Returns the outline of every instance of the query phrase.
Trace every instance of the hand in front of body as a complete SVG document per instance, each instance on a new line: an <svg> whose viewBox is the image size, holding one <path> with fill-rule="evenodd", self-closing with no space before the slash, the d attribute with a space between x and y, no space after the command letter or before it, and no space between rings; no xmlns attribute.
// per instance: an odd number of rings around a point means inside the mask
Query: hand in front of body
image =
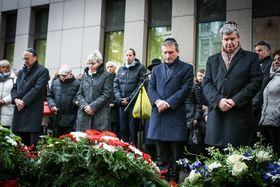
<svg viewBox="0 0 280 187"><path fill-rule="evenodd" d="M0 102L0 106L5 105L7 103L5 101L1 99Z"/></svg>
<svg viewBox="0 0 280 187"><path fill-rule="evenodd" d="M25 104L23 100L16 98L14 101L16 105L18 111L24 110L23 109L25 106Z"/></svg>
<svg viewBox="0 0 280 187"><path fill-rule="evenodd" d="M121 105L125 106L128 105L128 100L126 98L122 98L121 101Z"/></svg>
<svg viewBox="0 0 280 187"><path fill-rule="evenodd" d="M84 111L89 115L93 116L95 114L92 108L88 105L84 107Z"/></svg>
<svg viewBox="0 0 280 187"><path fill-rule="evenodd" d="M58 113L59 109L55 106L54 105L51 109L52 113L56 115Z"/></svg>
<svg viewBox="0 0 280 187"><path fill-rule="evenodd" d="M224 98L220 100L219 105L218 105L221 111L225 112L229 110L235 106L235 102L231 99L226 99Z"/></svg>
<svg viewBox="0 0 280 187"><path fill-rule="evenodd" d="M157 100L156 103L157 109L158 107L158 112L161 112L159 113L166 111L169 107L169 105L166 101L162 100Z"/></svg>

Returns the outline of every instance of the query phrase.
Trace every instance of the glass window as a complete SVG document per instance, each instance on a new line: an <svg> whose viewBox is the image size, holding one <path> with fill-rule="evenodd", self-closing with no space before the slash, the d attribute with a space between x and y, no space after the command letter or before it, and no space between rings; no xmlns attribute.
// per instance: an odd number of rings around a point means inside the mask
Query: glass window
<svg viewBox="0 0 280 187"><path fill-rule="evenodd" d="M13 65L14 50L15 42L16 28L17 16L17 12L6 12L8 13L4 14L3 18L5 26L5 37L4 54L4 59L7 59L10 63L12 67Z"/></svg>
<svg viewBox="0 0 280 187"><path fill-rule="evenodd" d="M124 36L124 30L125 8L125 0L107 0L106 3L106 10L105 31L105 43L104 47L105 55L104 59L106 63L108 61L113 61L117 63L118 66L122 64L123 60L123 56Z"/></svg>
<svg viewBox="0 0 280 187"><path fill-rule="evenodd" d="M151 63L152 59L157 58L162 59L161 48L161 44L163 43L164 39L170 36L171 34L171 29L172 7L172 1L170 0L149 0L149 3L148 28L147 57L147 61L146 65L152 64Z"/></svg>
<svg viewBox="0 0 280 187"><path fill-rule="evenodd" d="M162 27L153 27L149 28L148 34L148 38L147 59L147 65L151 64L152 59L157 58L162 59L161 48L161 44L163 43L164 39L171 35L171 26L164 26Z"/></svg>
<svg viewBox="0 0 280 187"><path fill-rule="evenodd" d="M197 32L198 32L197 45L197 55L196 53L197 61L197 67L200 68L205 68L206 66L206 62L208 57L220 51L221 47L221 40L219 32L220 29L224 23L223 21L218 21L216 22L202 23L198 23L198 27Z"/></svg>
<svg viewBox="0 0 280 187"><path fill-rule="evenodd" d="M220 29L224 23L226 18L226 0L197 0L197 37L196 42L197 46L196 53L196 68L205 68L208 57L214 54L219 52L221 48L221 41L219 33Z"/></svg>
<svg viewBox="0 0 280 187"><path fill-rule="evenodd" d="M49 9L47 8L38 8L36 9L35 26L35 36L34 47L37 52L38 56L38 61L39 63L44 65L45 63L46 48L47 36L48 23Z"/></svg>
<svg viewBox="0 0 280 187"><path fill-rule="evenodd" d="M112 32L106 32L105 37L105 47L106 45L105 52L105 62L109 61L113 61L119 63L116 65L120 66L123 61L123 48L124 36L124 32L122 31L114 31Z"/></svg>

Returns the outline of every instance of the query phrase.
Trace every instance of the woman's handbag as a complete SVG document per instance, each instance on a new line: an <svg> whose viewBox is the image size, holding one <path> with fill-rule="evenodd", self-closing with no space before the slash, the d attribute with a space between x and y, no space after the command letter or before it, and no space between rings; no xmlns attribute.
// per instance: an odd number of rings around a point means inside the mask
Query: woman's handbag
<svg viewBox="0 0 280 187"><path fill-rule="evenodd" d="M48 105L47 101L44 101L44 104L43 115L47 116L52 114L52 112L49 106Z"/></svg>

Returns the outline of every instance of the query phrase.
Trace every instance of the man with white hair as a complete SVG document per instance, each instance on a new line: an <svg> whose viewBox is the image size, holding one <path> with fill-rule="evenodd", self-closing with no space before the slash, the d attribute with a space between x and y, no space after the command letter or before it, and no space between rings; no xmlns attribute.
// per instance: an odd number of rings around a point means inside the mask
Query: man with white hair
<svg viewBox="0 0 280 187"><path fill-rule="evenodd" d="M54 130L54 136L57 137L69 133L73 130L76 119L77 113L77 101L76 94L79 88L80 82L73 76L72 72L71 67L67 65L62 65L58 72L58 79L54 80L52 83L47 95L48 104L53 114L49 119L49 121Z"/></svg>
<svg viewBox="0 0 280 187"><path fill-rule="evenodd" d="M212 146L221 147L226 147L229 143L234 146L247 145L252 145L254 140L255 126L253 123L252 109L252 99L260 88L262 79L262 75L258 61L258 57L256 53L246 51L241 48L240 41L239 29L236 23L232 21L228 21L220 30L222 45L221 52L209 57L207 61L206 70L206 74L204 78L204 92L209 104L209 110L206 131L205 143Z"/></svg>

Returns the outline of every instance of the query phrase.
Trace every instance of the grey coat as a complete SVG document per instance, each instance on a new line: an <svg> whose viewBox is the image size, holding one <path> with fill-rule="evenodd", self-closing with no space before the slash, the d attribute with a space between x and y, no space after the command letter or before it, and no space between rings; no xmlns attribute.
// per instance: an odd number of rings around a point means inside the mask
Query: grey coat
<svg viewBox="0 0 280 187"><path fill-rule="evenodd" d="M13 86L11 93L13 103L16 98L24 100L25 105L24 109L19 112L15 106L14 115L12 125L12 130L15 132L22 132L41 133L41 124L43 113L43 106L44 98L49 78L49 71L43 66L38 64L36 61L29 70L25 67L18 72L18 76L16 82Z"/></svg>
<svg viewBox="0 0 280 187"><path fill-rule="evenodd" d="M253 123L252 108L252 99L260 88L262 80L262 75L257 56L255 53L250 52L239 49L232 60L228 70L227 69L223 59L221 53L216 54L208 58L206 70L206 74L204 78L204 89L205 95L209 103L209 110L206 131L205 143L214 146L227 146L229 142L232 146L248 145L252 143L255 131ZM233 108L225 112L221 111L218 106L219 103L222 98L232 99L237 104Z"/></svg>
<svg viewBox="0 0 280 187"><path fill-rule="evenodd" d="M271 126L280 127L280 68L278 68L278 69L273 77L273 78L267 85L265 89L263 94L263 98L264 104L263 103L262 114L261 119L259 124L262 126Z"/></svg>
<svg viewBox="0 0 280 187"><path fill-rule="evenodd" d="M109 73L104 70L104 65L101 65L98 69L96 75L88 75L88 68L86 68L77 94L77 98L79 106L75 131L84 131L88 129L92 129L100 131L110 130L110 112L109 103L111 102L113 93L113 81L114 77L113 74ZM84 107L88 105L91 107L95 113L93 116L89 115L84 111Z"/></svg>

